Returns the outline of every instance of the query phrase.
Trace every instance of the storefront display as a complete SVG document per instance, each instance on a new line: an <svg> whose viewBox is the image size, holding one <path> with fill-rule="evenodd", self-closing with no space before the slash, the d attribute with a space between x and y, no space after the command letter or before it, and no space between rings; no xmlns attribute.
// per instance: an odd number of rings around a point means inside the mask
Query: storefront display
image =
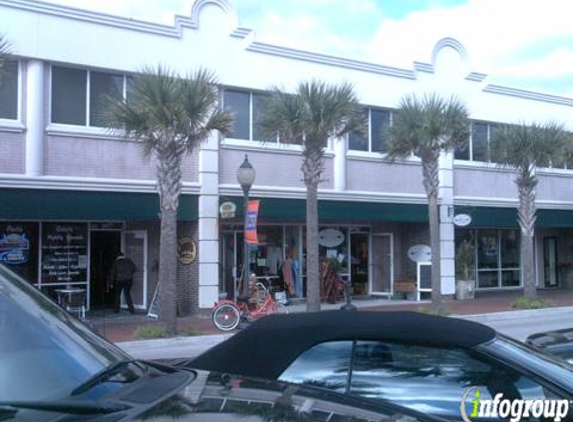
<svg viewBox="0 0 573 422"><path fill-rule="evenodd" d="M10 222L6 223L0 223L0 262L8 266L27 280L32 283L37 282L38 270L37 272L38 252L38 224L29 222Z"/></svg>

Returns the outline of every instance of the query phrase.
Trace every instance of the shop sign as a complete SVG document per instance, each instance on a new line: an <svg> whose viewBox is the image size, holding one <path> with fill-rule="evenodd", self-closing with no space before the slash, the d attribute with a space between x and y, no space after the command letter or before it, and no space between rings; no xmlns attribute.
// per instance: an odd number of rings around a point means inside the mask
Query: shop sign
<svg viewBox="0 0 573 422"><path fill-rule="evenodd" d="M453 221L454 225L461 227L463 227L468 226L471 222L472 220L470 215L466 214L458 214L454 217Z"/></svg>
<svg viewBox="0 0 573 422"><path fill-rule="evenodd" d="M318 241L319 245L330 248L338 246L343 243L345 239L345 235L340 230L332 228L327 228L322 230L318 234Z"/></svg>
<svg viewBox="0 0 573 422"><path fill-rule="evenodd" d="M227 219L234 218L236 213L236 205L232 202L225 202L221 204L219 209L220 215L222 219Z"/></svg>
<svg viewBox="0 0 573 422"><path fill-rule="evenodd" d="M431 249L429 245L418 244L420 245L415 245L409 248L407 254L410 259L415 262L430 262L432 254L431 253Z"/></svg>
<svg viewBox="0 0 573 422"><path fill-rule="evenodd" d="M2 226L3 230L0 234L0 262L12 265L27 263L29 258L30 244L30 235L23 225L9 223Z"/></svg>
<svg viewBox="0 0 573 422"><path fill-rule="evenodd" d="M41 268L42 276L42 283L62 283L87 282L87 241L88 225L79 223L42 223L42 264Z"/></svg>
<svg viewBox="0 0 573 422"><path fill-rule="evenodd" d="M178 245L178 259L180 263L187 265L192 263L195 261L197 254L197 247L195 242L190 237L184 237L179 240Z"/></svg>
<svg viewBox="0 0 573 422"><path fill-rule="evenodd" d="M258 244L259 242L257 235L257 223L260 201L261 200L251 200L248 204L246 224L245 231L245 237L246 243L251 244Z"/></svg>

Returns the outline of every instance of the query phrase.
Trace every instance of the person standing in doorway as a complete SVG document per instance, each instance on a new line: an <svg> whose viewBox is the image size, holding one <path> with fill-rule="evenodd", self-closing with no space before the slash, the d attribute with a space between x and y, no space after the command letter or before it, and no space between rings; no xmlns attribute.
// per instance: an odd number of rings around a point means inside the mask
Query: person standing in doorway
<svg viewBox="0 0 573 422"><path fill-rule="evenodd" d="M135 311L131 295L131 290L133 282L133 274L137 271L137 267L131 259L125 256L124 252L120 252L112 265L110 277L111 281L111 285L115 290L115 295L114 312L118 314L120 310L121 296L122 290L130 313L134 313Z"/></svg>

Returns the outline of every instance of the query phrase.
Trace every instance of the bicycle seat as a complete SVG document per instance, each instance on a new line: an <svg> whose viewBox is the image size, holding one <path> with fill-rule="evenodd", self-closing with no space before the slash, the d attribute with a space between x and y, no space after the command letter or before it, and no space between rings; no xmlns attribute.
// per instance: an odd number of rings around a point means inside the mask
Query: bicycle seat
<svg viewBox="0 0 573 422"><path fill-rule="evenodd" d="M238 304L239 303L249 303L250 296L237 296L236 300Z"/></svg>

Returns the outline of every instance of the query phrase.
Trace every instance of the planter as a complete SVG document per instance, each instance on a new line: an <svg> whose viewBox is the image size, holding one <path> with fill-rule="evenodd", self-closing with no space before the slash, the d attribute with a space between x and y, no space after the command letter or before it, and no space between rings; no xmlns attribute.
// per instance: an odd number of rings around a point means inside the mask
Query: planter
<svg viewBox="0 0 573 422"><path fill-rule="evenodd" d="M456 283L456 292L455 296L457 300L473 300L475 291L475 280L458 280Z"/></svg>

